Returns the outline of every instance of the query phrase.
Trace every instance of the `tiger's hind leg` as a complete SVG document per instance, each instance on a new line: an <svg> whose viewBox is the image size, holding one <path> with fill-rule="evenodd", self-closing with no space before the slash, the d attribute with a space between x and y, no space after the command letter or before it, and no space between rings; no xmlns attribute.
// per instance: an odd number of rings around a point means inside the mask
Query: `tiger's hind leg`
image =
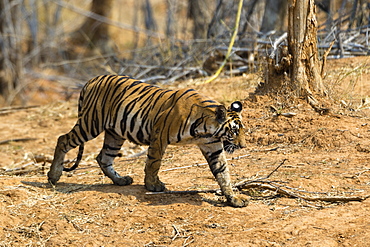
<svg viewBox="0 0 370 247"><path fill-rule="evenodd" d="M114 158L117 156L123 143L124 143L125 139L110 130L106 130L105 134L104 143L103 147L100 153L96 159L104 174L112 180L114 184L122 186L124 185L128 185L132 184L133 180L130 176L121 176L114 170L113 165Z"/></svg>
<svg viewBox="0 0 370 247"><path fill-rule="evenodd" d="M64 159L67 152L76 147L79 146L85 142L94 138L94 136L88 135L83 135L87 140L84 139L81 134L83 131L80 126L82 125L78 122L69 133L59 136L56 147L54 152L54 156L52 164L49 171L47 175L48 176L48 180L51 184L55 185L62 175Z"/></svg>
<svg viewBox="0 0 370 247"><path fill-rule="evenodd" d="M49 171L47 175L48 177L48 181L53 185L55 185L60 178L62 174L63 168L63 164L66 153L72 148L71 146L67 144L67 134L63 135L61 135L58 139L56 147L54 153L54 157Z"/></svg>

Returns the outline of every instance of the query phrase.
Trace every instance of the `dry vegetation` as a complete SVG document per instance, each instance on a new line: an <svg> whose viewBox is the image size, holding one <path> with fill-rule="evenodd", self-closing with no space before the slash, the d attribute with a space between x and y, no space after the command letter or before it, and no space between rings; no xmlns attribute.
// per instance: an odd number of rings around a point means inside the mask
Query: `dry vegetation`
<svg viewBox="0 0 370 247"><path fill-rule="evenodd" d="M131 174L134 179L134 185L122 187L112 185L109 179L104 177L94 160L102 144L102 136L88 143L82 163L79 169L62 177L60 183L54 188L47 184L46 177L57 136L69 130L76 120L76 95L72 93L72 99L66 102L61 101L23 110L9 109L0 111L1 151L3 155L0 164L0 246L119 246L345 246L366 246L370 237L368 215L370 208L370 199L359 202L336 202L310 201L289 197L269 190L258 188L243 190L251 199L249 207L236 209L224 205L224 198L216 193L153 195L147 195L143 185L143 165L146 156L136 156L144 149L127 143L122 151L124 155L116 160L116 169L123 174ZM245 99L244 121L248 129L248 147L228 157L233 181L238 182L248 178L254 179L268 175L285 159L285 163L269 177L269 181L277 181L286 186L308 192L319 192L324 194L305 194L309 196L332 196L349 197L370 195L370 168L368 164L370 150L369 105L367 97L370 93L368 82L370 78L369 57L328 61L328 73L324 81L331 87L333 97L330 115L321 116L303 101L285 102L283 97L251 96L259 79L255 74L231 79L221 79L206 85L197 85L200 81L188 81L172 87L191 86L223 102L230 102L235 99ZM205 162L200 153L194 146L170 147L165 155L160 175L170 190L196 190L217 189L217 185L206 165L198 165ZM292 118L283 117L282 113L296 113ZM75 154L71 154L67 157L72 160Z"/></svg>

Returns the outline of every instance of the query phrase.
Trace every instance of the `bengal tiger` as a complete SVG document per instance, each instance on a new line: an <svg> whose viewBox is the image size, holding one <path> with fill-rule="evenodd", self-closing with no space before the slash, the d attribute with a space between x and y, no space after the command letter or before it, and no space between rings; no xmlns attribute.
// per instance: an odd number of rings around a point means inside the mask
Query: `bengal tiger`
<svg viewBox="0 0 370 247"><path fill-rule="evenodd" d="M172 144L176 145L195 144L199 147L229 204L235 207L242 207L247 205L248 201L233 191L224 150L230 153L237 149L246 147L245 133L241 118L242 104L238 101L232 103L228 110L223 105L200 94L193 89L169 90L139 81L127 76L109 75L103 75L94 78L87 82L80 94L78 106L78 119L71 131L64 135L59 136L55 150L53 162L47 175L50 183L54 186L62 175L62 171L70 171L76 169L81 159L84 148L84 143L96 137L104 131L105 135L103 147L96 159L103 172L117 185L130 185L134 180L128 176L120 176L113 168L113 162L125 140L141 145L148 145L144 182L147 190L157 192L165 190L165 186L158 177L162 157L168 145ZM64 168L63 163L66 153L79 145L79 150L75 164L70 168Z"/></svg>

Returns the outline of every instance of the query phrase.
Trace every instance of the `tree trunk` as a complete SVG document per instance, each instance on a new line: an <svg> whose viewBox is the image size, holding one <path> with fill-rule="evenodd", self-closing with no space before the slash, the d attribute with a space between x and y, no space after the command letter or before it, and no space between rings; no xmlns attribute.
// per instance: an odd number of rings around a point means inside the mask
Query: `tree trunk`
<svg viewBox="0 0 370 247"><path fill-rule="evenodd" d="M290 77L293 88L299 96L305 96L312 95L314 91L320 95L326 95L326 90L322 81L318 55L317 42L317 22L315 14L315 6L313 0L289 0L288 41L288 51L292 56L292 69Z"/></svg>
<svg viewBox="0 0 370 247"><path fill-rule="evenodd" d="M166 28L166 36L171 39L174 39L176 36L176 30L177 26L176 22L176 18L175 18L178 6L177 7L178 3L176 0L168 0L167 3L167 9Z"/></svg>
<svg viewBox="0 0 370 247"><path fill-rule="evenodd" d="M212 4L213 1L207 0L189 0L188 15L193 21L193 38L196 39L206 39L208 30L211 19L211 11L210 11Z"/></svg>
<svg viewBox="0 0 370 247"><path fill-rule="evenodd" d="M22 71L22 63L23 59L20 39L22 31L21 26L21 19L20 4L14 4L15 1L9 0L0 1L0 73L0 95L2 96L1 103L12 104L15 99L21 99L23 104L25 103L18 93L21 91Z"/></svg>
<svg viewBox="0 0 370 247"><path fill-rule="evenodd" d="M107 53L112 52L113 44L109 37L109 25L92 18L87 17L85 21L82 26L72 33L71 38L72 43L80 45L89 44L89 49L94 49L99 48L102 52ZM111 8L112 8L113 0L93 0L90 11L95 14L105 17L109 16Z"/></svg>
<svg viewBox="0 0 370 247"><path fill-rule="evenodd" d="M286 19L287 1L285 0L266 0L265 10L260 31L264 33L266 33L273 30L279 31L283 31L283 27L285 27L284 22Z"/></svg>
<svg viewBox="0 0 370 247"><path fill-rule="evenodd" d="M155 21L153 11L152 6L149 0L145 0L145 1L142 6L142 8L144 15L144 19L145 27L147 30L151 30L153 31L157 30L157 25Z"/></svg>
<svg viewBox="0 0 370 247"><path fill-rule="evenodd" d="M305 98L315 110L325 115L329 109L322 108L319 103L315 98L317 95L323 101L322 97L328 95L322 79L323 65L325 61L325 55L323 58L323 64L319 63L317 44L317 23L315 15L315 9L314 0L289 0L288 21L288 31L287 35L288 43L288 47L282 46L278 49L274 50L272 54L267 59L267 68L265 76L265 82L260 85L256 92L265 94L270 93L275 93L279 95L284 95L285 101L290 97L296 97Z"/></svg>

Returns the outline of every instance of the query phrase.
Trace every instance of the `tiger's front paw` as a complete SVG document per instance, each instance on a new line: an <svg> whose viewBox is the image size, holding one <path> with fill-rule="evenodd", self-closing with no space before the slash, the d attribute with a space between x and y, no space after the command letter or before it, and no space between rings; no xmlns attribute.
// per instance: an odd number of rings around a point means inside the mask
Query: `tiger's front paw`
<svg viewBox="0 0 370 247"><path fill-rule="evenodd" d="M160 192L165 190L165 184L161 182L158 178L154 179L151 179L145 178L145 186L147 190L154 192Z"/></svg>
<svg viewBox="0 0 370 247"><path fill-rule="evenodd" d="M237 195L227 198L228 204L233 207L246 207L249 203L249 202L248 198L243 196L244 195Z"/></svg>
<svg viewBox="0 0 370 247"><path fill-rule="evenodd" d="M123 186L132 184L133 183L133 179L129 176L119 176L111 180L113 181L115 185Z"/></svg>

